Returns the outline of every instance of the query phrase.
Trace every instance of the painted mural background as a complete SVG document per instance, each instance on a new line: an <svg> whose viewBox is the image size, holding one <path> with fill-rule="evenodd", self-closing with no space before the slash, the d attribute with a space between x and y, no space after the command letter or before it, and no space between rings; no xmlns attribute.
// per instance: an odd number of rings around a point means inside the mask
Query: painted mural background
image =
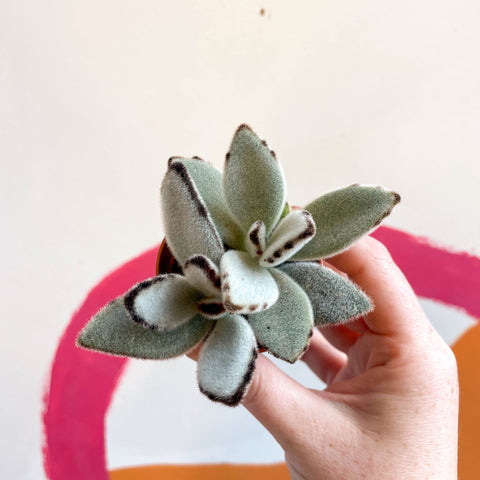
<svg viewBox="0 0 480 480"><path fill-rule="evenodd" d="M63 457L82 478L148 478L159 465L173 465L179 478L202 478L176 466L202 463L213 469L224 463L270 465L282 461L282 453L270 437L242 409L230 410L207 401L195 390L193 362L186 359L158 363L130 361L120 367L95 354L87 359L89 370L81 370L76 355L59 357L84 309L92 307L90 292L112 293L111 275L128 274L127 286L149 269L151 253L162 237L158 189L170 155L198 155L220 168L233 132L240 123L247 122L274 147L288 177L288 201L300 205L329 190L356 182L384 185L402 194L403 200L379 235L394 250L435 326L454 348L459 361L462 389L463 478L475 478L475 443L478 439L480 386L474 375L479 360L479 286L480 224L478 215L480 88L480 63L477 50L480 39L480 5L474 1L337 2L301 2L149 1L0 1L0 138L2 229L0 237L4 317L1 323L0 378L2 384L0 454L0 478L31 479L75 479L61 470ZM317 380L300 364L287 370L309 385ZM87 385L93 370L103 379L79 397L76 388ZM281 466L263 470L263 478L286 475ZM115 393L98 398L95 393L98 386ZM125 469L147 465L153 468L133 471Z"/></svg>

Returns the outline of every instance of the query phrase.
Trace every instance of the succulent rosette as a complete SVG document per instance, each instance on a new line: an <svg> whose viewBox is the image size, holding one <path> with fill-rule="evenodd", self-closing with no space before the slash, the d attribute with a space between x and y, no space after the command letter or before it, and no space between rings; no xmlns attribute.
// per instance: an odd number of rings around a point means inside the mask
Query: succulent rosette
<svg viewBox="0 0 480 480"><path fill-rule="evenodd" d="M318 261L341 252L378 226L399 200L398 194L380 187L354 185L331 192L309 203L304 209L290 210L286 201L286 186L282 168L274 153L246 124L237 129L226 157L223 174L211 165L197 157L189 158L171 157L161 188L162 212L167 243L183 274L162 274L133 286L126 294L112 301L97 314L83 330L78 340L79 345L108 353L142 358L163 359L181 355L201 345L198 367L198 382L201 391L211 399L229 405L237 405L243 398L253 374L259 346L287 362L295 362L307 348L314 326L331 325L350 321L370 312L373 306L368 296L346 277L339 275Z"/></svg>

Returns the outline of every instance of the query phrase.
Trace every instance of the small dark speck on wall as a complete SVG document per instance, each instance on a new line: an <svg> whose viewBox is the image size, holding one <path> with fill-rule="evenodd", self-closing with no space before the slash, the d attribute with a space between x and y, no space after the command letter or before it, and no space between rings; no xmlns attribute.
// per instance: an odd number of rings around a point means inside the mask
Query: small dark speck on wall
<svg viewBox="0 0 480 480"><path fill-rule="evenodd" d="M259 13L260 13L261 16L264 16L265 14L265 9L263 8L261 8Z"/></svg>

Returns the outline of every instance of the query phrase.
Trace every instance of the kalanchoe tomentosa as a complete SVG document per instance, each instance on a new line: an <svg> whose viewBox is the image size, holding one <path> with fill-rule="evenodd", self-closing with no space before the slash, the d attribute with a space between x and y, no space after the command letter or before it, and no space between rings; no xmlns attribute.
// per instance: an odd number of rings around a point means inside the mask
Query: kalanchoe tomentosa
<svg viewBox="0 0 480 480"><path fill-rule="evenodd" d="M282 169L273 152L247 125L241 125L237 130L226 158L223 174L199 158L171 158L161 189L162 209L167 244L182 269L182 274L163 274L135 285L125 295L114 300L93 317L78 339L79 345L109 353L142 358L170 358L186 353L202 343L198 366L198 380L201 391L213 400L236 406L245 394L252 376L259 346L290 363L296 361L306 349L314 325L336 324L352 320L371 311L373 307L368 297L353 283L321 264L318 260L341 252L379 225L399 200L398 194L379 187L355 185L340 189L318 198L301 210L290 210L286 201L286 188Z"/></svg>

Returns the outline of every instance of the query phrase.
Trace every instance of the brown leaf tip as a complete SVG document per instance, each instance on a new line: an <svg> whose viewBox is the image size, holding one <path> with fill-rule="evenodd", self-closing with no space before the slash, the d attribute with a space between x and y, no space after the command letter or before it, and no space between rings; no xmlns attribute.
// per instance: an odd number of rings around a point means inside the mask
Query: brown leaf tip
<svg viewBox="0 0 480 480"><path fill-rule="evenodd" d="M220 402L228 406L232 407L236 406L240 403L244 396L252 379L253 374L255 369L255 365L258 354L257 348L254 348L251 354L251 358L247 370L244 375L241 383L236 391L233 395L226 397L220 396L207 391L200 386L199 385L200 391L213 401Z"/></svg>
<svg viewBox="0 0 480 480"><path fill-rule="evenodd" d="M222 303L216 302L199 302L198 305L199 311L203 314L209 317L217 317L225 313L225 309Z"/></svg>
<svg viewBox="0 0 480 480"><path fill-rule="evenodd" d="M253 133L254 133L252 129L248 124L244 123L237 128L235 135L236 135L244 130L247 130Z"/></svg>
<svg viewBox="0 0 480 480"><path fill-rule="evenodd" d="M168 167L171 167L174 162L176 162L182 158L178 156L173 156L168 159Z"/></svg>
<svg viewBox="0 0 480 480"><path fill-rule="evenodd" d="M206 258L202 255L195 255L186 261L184 268L188 268L189 265L193 265L197 267L204 272L206 276L215 287L220 291L221 282L215 270L211 266Z"/></svg>
<svg viewBox="0 0 480 480"><path fill-rule="evenodd" d="M262 250L259 236L259 232L262 226L263 226L263 222L262 221L258 221L255 223L255 227L251 231L249 235L249 238L252 243L256 248L256 254L260 256L263 252L263 248Z"/></svg>
<svg viewBox="0 0 480 480"><path fill-rule="evenodd" d="M146 328L157 331L158 327L145 321L137 312L135 308L135 300L138 294L143 290L147 288L168 278L177 275L169 274L162 274L157 276L143 281L134 286L124 297L124 306L132 320L138 324Z"/></svg>
<svg viewBox="0 0 480 480"><path fill-rule="evenodd" d="M302 214L305 218L307 223L306 227L297 238L298 240L302 240L313 236L316 234L316 227L312 216L308 211L304 210Z"/></svg>

